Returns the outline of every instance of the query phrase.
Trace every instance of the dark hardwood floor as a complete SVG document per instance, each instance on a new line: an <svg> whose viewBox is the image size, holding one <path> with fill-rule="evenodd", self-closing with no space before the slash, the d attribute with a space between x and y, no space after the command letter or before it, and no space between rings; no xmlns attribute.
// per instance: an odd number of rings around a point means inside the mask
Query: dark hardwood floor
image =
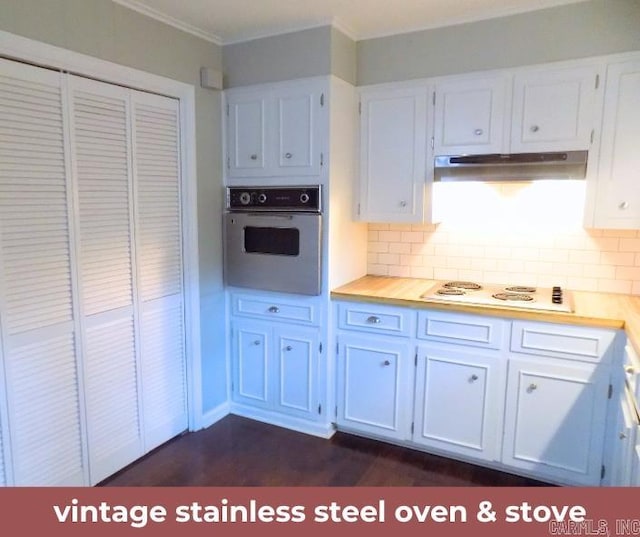
<svg viewBox="0 0 640 537"><path fill-rule="evenodd" d="M329 440L319 438L231 415L207 429L181 436L168 442L100 484L104 486L545 486L548 484L505 473L339 432Z"/></svg>

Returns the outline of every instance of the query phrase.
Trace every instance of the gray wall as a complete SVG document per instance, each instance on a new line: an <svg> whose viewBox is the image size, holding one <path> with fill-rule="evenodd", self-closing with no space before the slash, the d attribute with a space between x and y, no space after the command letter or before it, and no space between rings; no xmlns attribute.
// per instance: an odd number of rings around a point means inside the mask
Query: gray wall
<svg viewBox="0 0 640 537"><path fill-rule="evenodd" d="M340 31L329 26L315 28L252 40L224 46L223 53L224 87L226 88L333 74L353 84L356 80L356 44Z"/></svg>
<svg viewBox="0 0 640 537"><path fill-rule="evenodd" d="M198 213L203 372L203 410L208 410L227 400L226 385L224 310L221 259L221 225L220 210L222 206L220 92L199 88L199 68L205 66L221 69L222 63L220 47L129 10L109 0L0 0L0 30L16 34L110 61L171 78L196 86L196 110Z"/></svg>
<svg viewBox="0 0 640 537"><path fill-rule="evenodd" d="M528 13L441 28L361 41L357 42L357 84L362 85L498 68L502 68L635 50L640 50L640 0L593 0Z"/></svg>

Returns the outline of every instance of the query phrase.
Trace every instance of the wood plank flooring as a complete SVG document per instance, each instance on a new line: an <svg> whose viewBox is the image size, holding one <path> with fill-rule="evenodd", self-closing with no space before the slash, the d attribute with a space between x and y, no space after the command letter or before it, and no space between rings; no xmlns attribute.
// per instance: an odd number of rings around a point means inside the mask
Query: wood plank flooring
<svg viewBox="0 0 640 537"><path fill-rule="evenodd" d="M207 429L181 436L167 443L100 484L104 486L547 486L545 483L392 445L338 432L329 440L323 439L231 415Z"/></svg>

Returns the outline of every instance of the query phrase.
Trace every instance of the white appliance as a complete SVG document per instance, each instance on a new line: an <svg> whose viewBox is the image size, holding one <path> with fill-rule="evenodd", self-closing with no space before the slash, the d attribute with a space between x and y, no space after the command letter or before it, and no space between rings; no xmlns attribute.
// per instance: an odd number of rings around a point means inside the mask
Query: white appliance
<svg viewBox="0 0 640 537"><path fill-rule="evenodd" d="M506 307L532 310L553 311L569 313L573 312L573 298L571 292L563 289L558 285L550 288L527 286L511 285L482 284L466 281L451 281L436 284L420 297L433 301Z"/></svg>

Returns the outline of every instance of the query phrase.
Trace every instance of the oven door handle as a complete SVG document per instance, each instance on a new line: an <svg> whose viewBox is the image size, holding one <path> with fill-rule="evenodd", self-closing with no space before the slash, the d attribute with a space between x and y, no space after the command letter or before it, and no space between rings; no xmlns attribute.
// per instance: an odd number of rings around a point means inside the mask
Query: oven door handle
<svg viewBox="0 0 640 537"><path fill-rule="evenodd" d="M270 219L274 218L287 220L291 220L293 219L293 215L266 213L268 214L262 213L246 213L246 216L251 217L255 217L264 218L266 217Z"/></svg>

